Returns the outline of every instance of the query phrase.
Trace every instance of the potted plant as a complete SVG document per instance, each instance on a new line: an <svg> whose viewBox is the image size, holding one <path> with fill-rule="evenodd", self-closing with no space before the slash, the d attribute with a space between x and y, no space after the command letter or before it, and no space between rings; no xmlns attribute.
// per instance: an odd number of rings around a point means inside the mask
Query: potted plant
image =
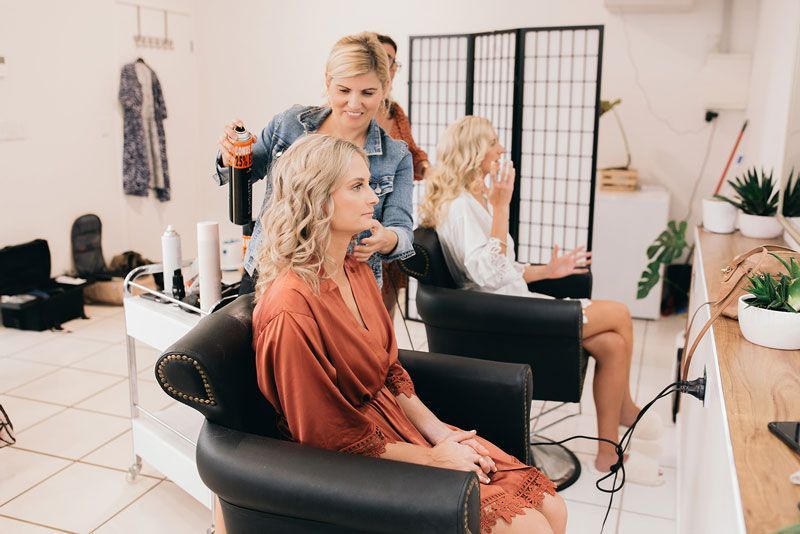
<svg viewBox="0 0 800 534"><path fill-rule="evenodd" d="M661 265L669 266L674 261L678 260L683 254L687 246L686 236L687 220L678 221L670 220L665 230L658 236L653 244L646 251L648 262L646 269L641 273L641 277L638 283L637 294L637 299L645 299L661 278ZM684 292L682 288L676 288Z"/></svg>
<svg viewBox="0 0 800 534"><path fill-rule="evenodd" d="M794 175L794 169L792 169L789 176L786 187L783 193L783 206L782 213L785 218L789 219L800 228L800 172L793 183Z"/></svg>
<svg viewBox="0 0 800 534"><path fill-rule="evenodd" d="M740 329L745 338L752 343L776 349L793 350L800 349L800 266L793 257L787 262L784 258L772 253L784 267L787 273L781 273L775 278L771 273L759 273L753 276L749 276L750 286L745 289L748 293L739 298L738 311Z"/></svg>
<svg viewBox="0 0 800 534"><path fill-rule="evenodd" d="M778 193L775 189L771 171L768 176L763 170L759 173L754 167L744 175L728 182L736 192L736 199L731 199L721 195L715 195L715 198L726 201L740 209L739 226L742 233L745 237L760 238L774 238L781 234L782 226L776 217L778 204Z"/></svg>
<svg viewBox="0 0 800 534"><path fill-rule="evenodd" d="M794 172L793 168L789 176L786 187L783 193L783 207L782 214L794 227L800 230L800 174L799 172L793 185ZM800 251L800 246L787 231L784 231L784 239L788 245Z"/></svg>
<svg viewBox="0 0 800 534"><path fill-rule="evenodd" d="M621 104L621 99L618 98L614 100L601 100L600 107L600 117L609 112L613 115L618 126L624 146L626 155L626 161L624 165L599 169L598 175L601 190L610 191L634 191L638 189L638 171L631 167L631 154L627 136L618 113L616 107Z"/></svg>

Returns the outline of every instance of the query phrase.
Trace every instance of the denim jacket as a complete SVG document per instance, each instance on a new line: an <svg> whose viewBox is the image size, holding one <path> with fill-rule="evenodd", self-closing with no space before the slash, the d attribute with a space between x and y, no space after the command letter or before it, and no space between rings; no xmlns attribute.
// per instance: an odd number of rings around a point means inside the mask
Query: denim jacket
<svg viewBox="0 0 800 534"><path fill-rule="evenodd" d="M396 248L387 255L376 253L368 260L379 286L382 286L382 262L404 259L413 255L412 210L413 171L412 158L404 142L392 139L373 119L369 125L364 148L369 160L371 186L379 200L375 207L374 217L385 227L395 232L398 238ZM251 174L252 180L259 180L269 176L271 165L296 140L306 134L315 132L331 112L329 107L304 106L296 105L286 111L275 116L262 131L253 147L253 165ZM266 193L244 261L245 270L252 275L257 265L257 253L264 239L263 228L260 222L268 206L272 193L272 182L267 180ZM229 180L228 169L222 167L218 156L216 172L212 178L221 186ZM358 240L369 236L371 232L367 231L358 236Z"/></svg>

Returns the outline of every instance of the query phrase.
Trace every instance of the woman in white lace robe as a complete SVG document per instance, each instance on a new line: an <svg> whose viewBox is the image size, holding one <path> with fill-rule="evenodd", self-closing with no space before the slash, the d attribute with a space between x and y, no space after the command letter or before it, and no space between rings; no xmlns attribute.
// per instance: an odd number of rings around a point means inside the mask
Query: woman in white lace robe
<svg viewBox="0 0 800 534"><path fill-rule="evenodd" d="M557 245L553 247L552 258L547 265L532 265L515 262L513 241L509 233L509 207L514 185L514 170L510 162L499 162L505 150L490 122L485 118L468 116L451 125L440 140L437 153L437 166L426 175L426 196L420 207L422 225L436 229L450 270L455 280L462 288L499 294L540 298L552 297L529 292L527 284L539 280L563 277L586 271L592 255L581 248L561 254ZM596 360L593 389L597 412L599 436L616 442L619 438L619 426L631 425L640 412L630 395L629 380L633 346L632 321L627 307L619 302L581 299L584 316L583 346ZM658 463L654 458L633 451L625 460L627 481L659 486L663 481ZM638 424L635 435L642 438L659 439L663 427L657 416L650 411ZM592 468L605 473L618 460L613 445L601 442ZM658 450L658 446L639 446L643 449Z"/></svg>

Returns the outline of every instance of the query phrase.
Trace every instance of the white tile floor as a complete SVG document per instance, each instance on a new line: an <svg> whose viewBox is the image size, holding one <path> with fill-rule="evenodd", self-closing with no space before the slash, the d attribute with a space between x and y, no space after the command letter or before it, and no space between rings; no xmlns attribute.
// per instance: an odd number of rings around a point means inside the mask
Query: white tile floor
<svg viewBox="0 0 800 534"><path fill-rule="evenodd" d="M0 327L0 402L12 417L17 431L17 445L0 450L0 533L88 532L109 533L204 533L209 523L209 511L146 463L140 476L131 484L124 477L132 459L122 309L117 307L87 306L89 320L66 323L66 332L23 332ZM615 496L604 532L622 534L675 534L675 428L668 425L662 462L668 483L657 489L631 485ZM674 353L674 334L681 329L686 317L674 317L655 322L635 321L636 342L631 382L635 399L642 404L672 380L670 374ZM569 534L599 532L609 498L597 491L586 469L577 484L562 493L569 506ZM156 411L173 403L153 380L153 365L159 353L142 345L137 348L140 402ZM582 414L551 427L544 434L554 439L579 433L595 434L590 374L581 405ZM397 330L400 347L426 350L424 329L419 323L408 323L409 333L398 319ZM591 461L594 445L575 441L572 448L584 463ZM665 421L670 421L667 398L655 406ZM575 405L563 410L578 410Z"/></svg>

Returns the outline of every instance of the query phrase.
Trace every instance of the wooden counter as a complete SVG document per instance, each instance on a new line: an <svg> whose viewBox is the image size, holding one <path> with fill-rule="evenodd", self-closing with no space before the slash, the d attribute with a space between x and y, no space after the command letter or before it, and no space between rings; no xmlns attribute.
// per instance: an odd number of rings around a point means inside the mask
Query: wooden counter
<svg viewBox="0 0 800 534"><path fill-rule="evenodd" d="M793 486L787 478L800 468L800 456L791 450L768 430L767 423L771 421L800 421L800 351L781 351L754 345L743 338L737 321L721 317L712 328L718 371L718 377L733 456L744 521L748 534L771 533L792 524L800 523L800 486ZM733 257L765 242L783 244L782 239L762 240L746 238L737 233L727 235L711 234L698 227L696 234L697 251L694 268L702 268L708 297L714 298L718 290L721 269ZM692 364L689 377L693 378L704 370L699 361ZM694 399L683 398L684 406ZM695 284L701 278L694 277Z"/></svg>

